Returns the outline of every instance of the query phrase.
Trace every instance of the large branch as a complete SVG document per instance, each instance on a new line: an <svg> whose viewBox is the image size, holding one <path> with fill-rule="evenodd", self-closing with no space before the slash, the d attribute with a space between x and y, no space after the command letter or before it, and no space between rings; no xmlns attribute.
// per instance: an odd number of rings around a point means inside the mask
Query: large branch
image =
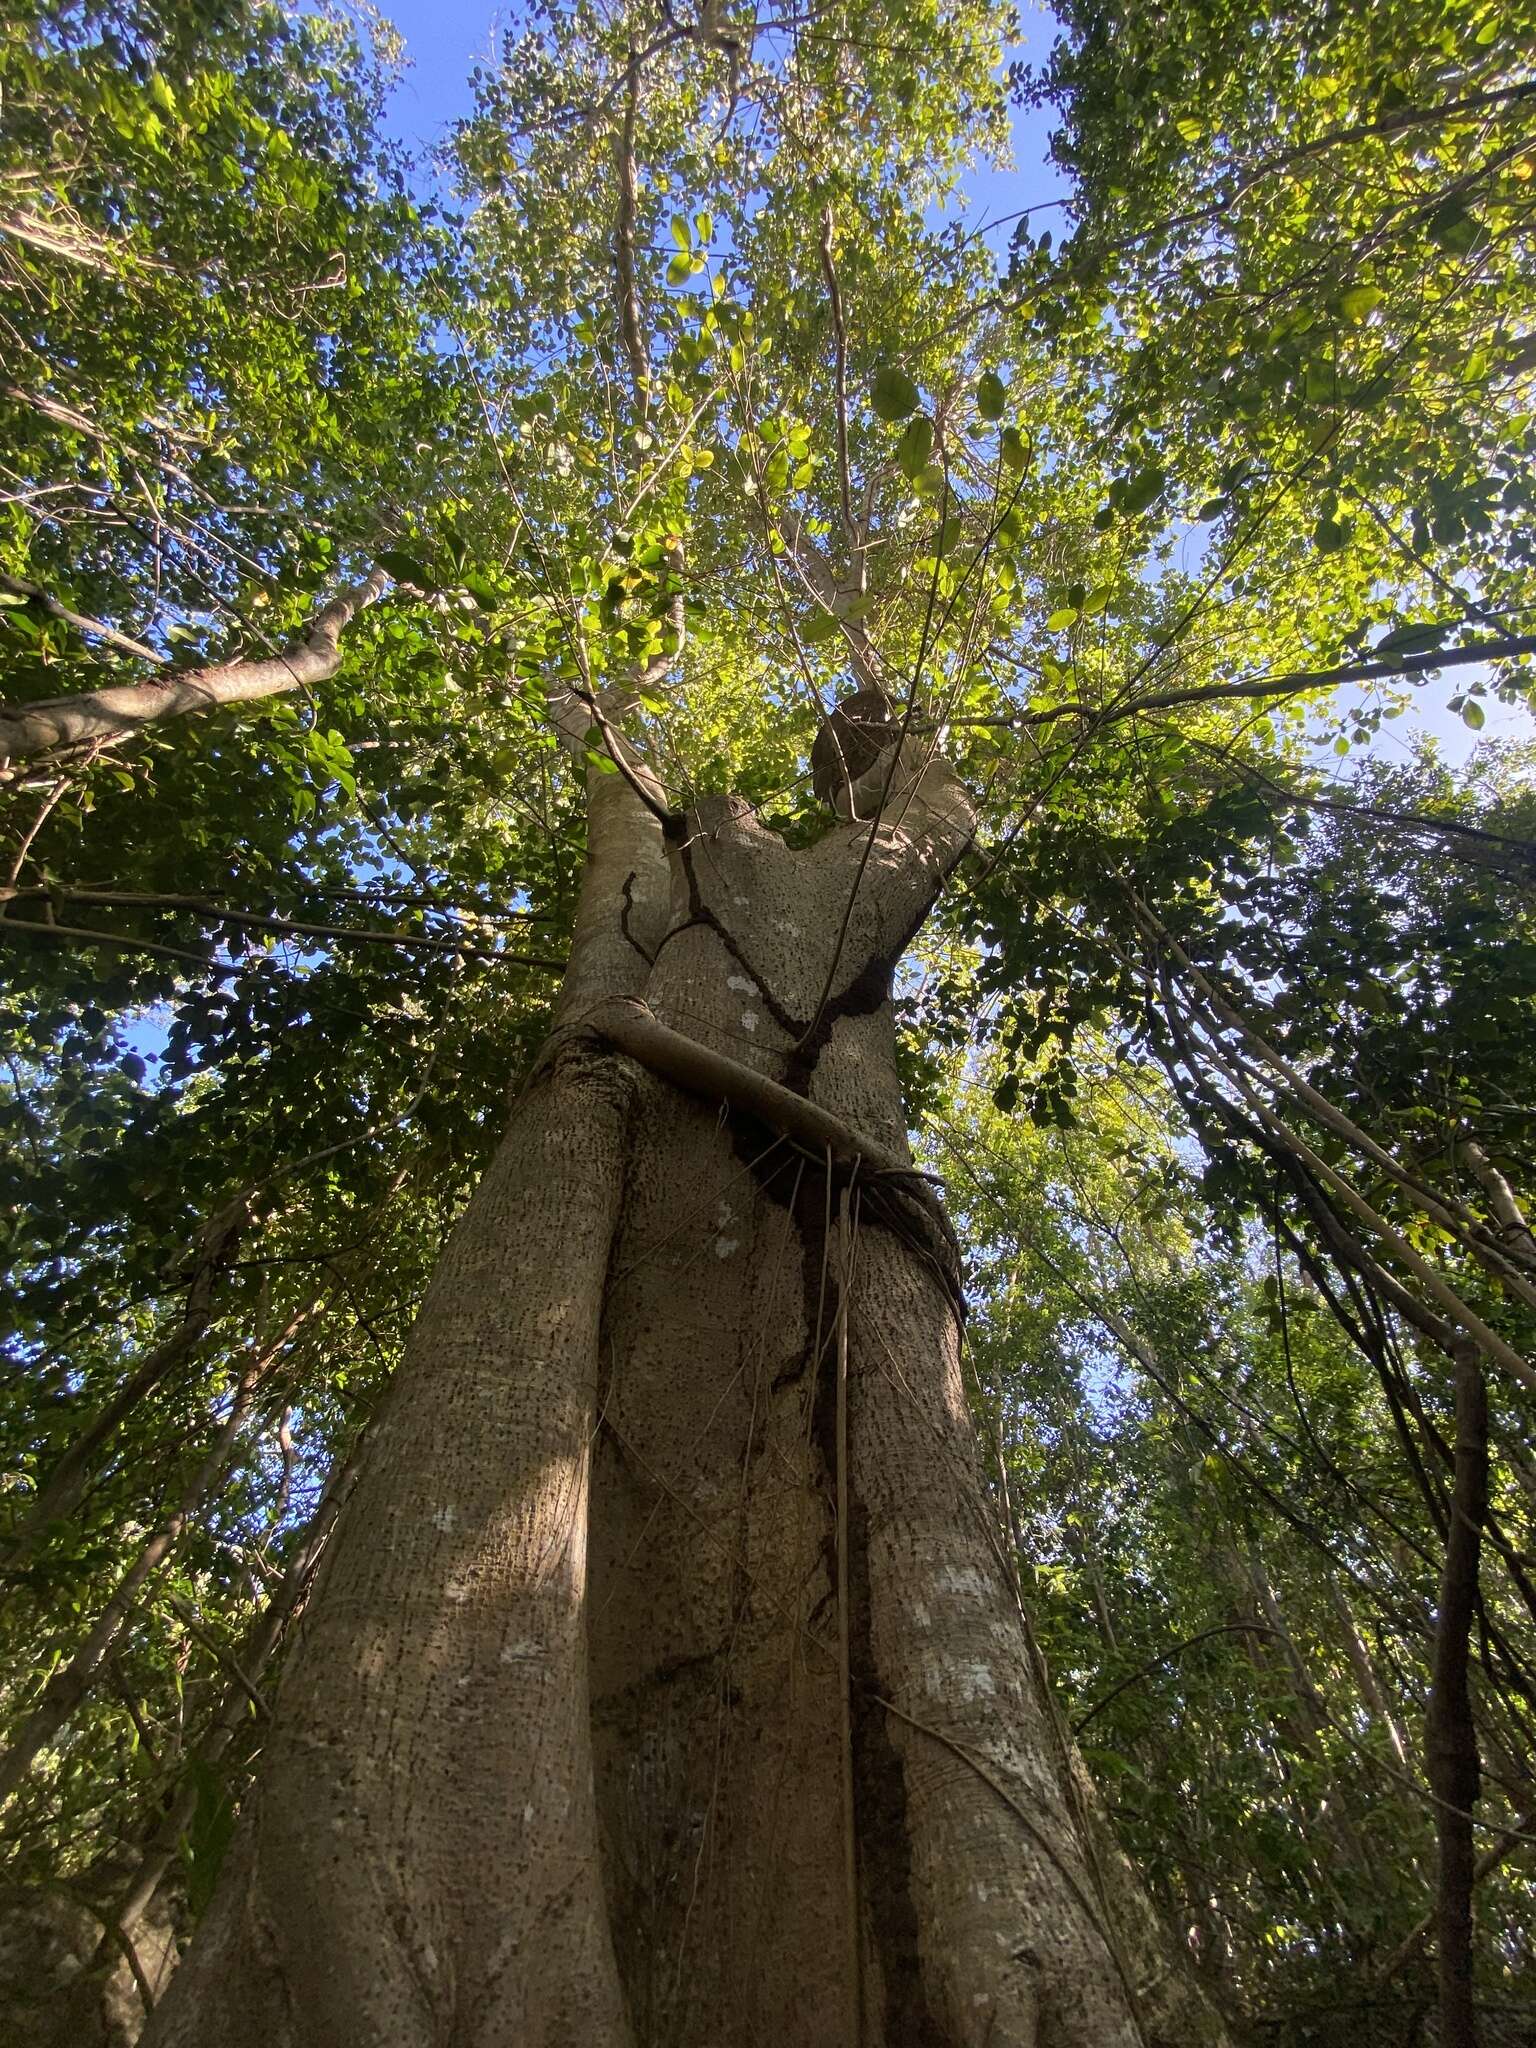
<svg viewBox="0 0 1536 2048"><path fill-rule="evenodd" d="M376 601L388 585L384 572L375 568L363 582L348 589L319 611L303 637L277 656L229 663L133 685L116 686L24 705L0 705L0 763L19 761L93 742L114 742L146 725L194 712L281 694L328 680L340 666L340 636L359 611Z"/></svg>
<svg viewBox="0 0 1536 2048"><path fill-rule="evenodd" d="M930 1181L904 1157L866 1138L840 1117L750 1067L662 1024L638 996L598 1004L580 1019L584 1026L655 1074L691 1094L752 1117L827 1165L833 1176L858 1183L867 1213L904 1238L930 1264L958 1318L963 1322L965 1310L960 1250Z"/></svg>

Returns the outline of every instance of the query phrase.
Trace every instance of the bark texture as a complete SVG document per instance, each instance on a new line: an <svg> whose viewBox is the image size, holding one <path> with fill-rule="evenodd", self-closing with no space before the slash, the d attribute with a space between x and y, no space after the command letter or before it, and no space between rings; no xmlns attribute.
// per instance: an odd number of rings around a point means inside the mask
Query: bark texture
<svg viewBox="0 0 1536 2048"><path fill-rule="evenodd" d="M973 828L969 804L945 767L914 749L884 762L885 810L793 853L733 799L670 815L637 760L594 782L588 870L574 956L550 1048L446 1256L325 1566L278 1702L270 1746L219 1896L147 2038L154 2048L502 2048L748 2048L1084 2048L1219 2041L1102 1819L1053 1706L979 1482L961 1374L958 1272L941 1210L908 1166L891 997L893 971Z"/></svg>

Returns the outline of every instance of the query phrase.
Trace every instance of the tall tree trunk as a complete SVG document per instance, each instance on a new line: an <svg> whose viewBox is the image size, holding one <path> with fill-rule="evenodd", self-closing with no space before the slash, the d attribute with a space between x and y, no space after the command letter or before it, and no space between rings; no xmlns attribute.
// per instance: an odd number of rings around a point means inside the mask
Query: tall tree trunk
<svg viewBox="0 0 1536 2048"><path fill-rule="evenodd" d="M970 837L970 806L942 763L896 761L885 814L793 853L732 799L660 825L659 795L630 757L623 777L593 778L589 859L576 944L553 1039L435 1280L287 1670L267 1753L218 1897L147 2037L153 2047L644 2048L783 2042L786 2047L1089 2048L1220 2039L1110 1836L1054 1709L980 1490L960 1370L958 1276L939 1205L906 1161L890 987L896 964ZM735 1092L646 1069L604 1042L603 1019L642 994L654 1018L746 1077ZM786 1139L762 1082L782 1084L852 1140L825 1153Z"/></svg>

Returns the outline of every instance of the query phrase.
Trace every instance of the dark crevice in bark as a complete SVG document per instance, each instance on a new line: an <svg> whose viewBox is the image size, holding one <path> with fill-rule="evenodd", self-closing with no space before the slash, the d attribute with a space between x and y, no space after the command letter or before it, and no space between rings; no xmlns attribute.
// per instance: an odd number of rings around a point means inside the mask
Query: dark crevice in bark
<svg viewBox="0 0 1536 2048"><path fill-rule="evenodd" d="M829 995L817 1016L798 1032L784 1077L784 1085L803 1094L836 1025L843 1018L871 1015L891 1000L896 967L930 914L926 905L914 918L895 946L886 952L872 956L838 995Z"/></svg>
<svg viewBox="0 0 1536 2048"><path fill-rule="evenodd" d="M807 1095L811 1078L840 1018L872 1015L889 1001L896 968L930 912L925 903L893 948L869 958L838 994L828 996L815 1016L801 1020L780 1001L768 979L749 957L738 939L704 899L688 837L679 837L674 843L688 888L689 916L668 930L656 952L685 930L702 927L714 932L731 958L750 976L771 1019L793 1044L783 1075L783 1084L797 1094Z"/></svg>
<svg viewBox="0 0 1536 2048"><path fill-rule="evenodd" d="M666 1689L698 1673L717 1669L728 1659L729 1649L723 1646L703 1653L676 1656L650 1668L627 1683L607 1692L594 1705L594 1711L610 1717L618 1712L626 1701L637 1696L641 1698L652 1688Z"/></svg>
<svg viewBox="0 0 1536 2048"><path fill-rule="evenodd" d="M928 2004L920 1947L920 1921L912 1891L911 1829L902 1761L890 1739L886 1718L877 1701L883 1690L871 1647L867 1513L857 1502L850 1473L846 1510L849 1515L849 1634L855 1818L860 1894L869 1917L860 1938L872 1937L878 1959L877 1982L884 2012L875 2036L891 2048L952 2048ZM841 1305L842 1279L830 1265L836 1239L828 1229L829 1209L825 1175L802 1176L793 1210L802 1256L802 1298L806 1345L797 1378L810 1374L810 1435L820 1467L820 1490L827 1505L819 1547L828 1590L806 1622L837 1624L837 1397L834 1335Z"/></svg>
<svg viewBox="0 0 1536 2048"><path fill-rule="evenodd" d="M633 891L638 872L632 869L626 876L621 893L620 929L624 938L647 965L654 967L656 955L645 948L631 930L631 920L634 909Z"/></svg>
<svg viewBox="0 0 1536 2048"><path fill-rule="evenodd" d="M802 1265L807 1339L803 1372L811 1372L809 1432L820 1463L819 1488L827 1505L820 1540L822 1562L829 1588L837 1584L836 1416L837 1405L835 1337L842 1289L830 1262L832 1247L826 1228L824 1184L820 1180L798 1207L796 1221L803 1252Z"/></svg>
<svg viewBox="0 0 1536 2048"><path fill-rule="evenodd" d="M959 1246L937 1200L913 1168L913 1179L922 1190L856 1174L839 1162L833 1162L832 1199L846 1186L858 1186L863 1224L887 1230L932 1268L962 1324L966 1314ZM818 1277L827 1198L824 1161L807 1156L796 1161L798 1194L787 1195L778 1183L792 1162L781 1157L771 1163L763 1158L782 1134L744 1110L729 1106L727 1119L733 1151L764 1198L793 1214L807 1257L814 1255ZM774 1388L803 1375L803 1365L775 1376ZM809 1299L807 1328L815 1328L815 1293Z"/></svg>
<svg viewBox="0 0 1536 2048"><path fill-rule="evenodd" d="M784 1084L798 1094L807 1092L811 1078L840 1018L873 1014L890 1000L895 967L910 938L910 934L892 957L881 955L869 959L840 995L830 998L823 1006L818 1020L796 1030L796 1039L784 1072Z"/></svg>

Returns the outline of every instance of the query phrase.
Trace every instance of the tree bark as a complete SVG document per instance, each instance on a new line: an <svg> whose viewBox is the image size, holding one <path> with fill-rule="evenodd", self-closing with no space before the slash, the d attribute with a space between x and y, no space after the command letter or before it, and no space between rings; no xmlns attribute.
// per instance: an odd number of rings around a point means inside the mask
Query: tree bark
<svg viewBox="0 0 1536 2048"><path fill-rule="evenodd" d="M276 1704L273 1734L217 1899L146 2039L151 2048L426 2048L736 2048L775 2038L790 2048L1090 2048L1220 2040L1103 1822L1050 1698L982 1495L961 1376L958 1271L940 1209L911 1172L896 1064L892 973L972 831L970 807L948 770L916 751L891 763L886 812L793 853L732 799L669 815L633 755L623 776L592 777L589 855L576 941L550 1047L519 1101L507 1141L453 1237L333 1543Z"/></svg>

